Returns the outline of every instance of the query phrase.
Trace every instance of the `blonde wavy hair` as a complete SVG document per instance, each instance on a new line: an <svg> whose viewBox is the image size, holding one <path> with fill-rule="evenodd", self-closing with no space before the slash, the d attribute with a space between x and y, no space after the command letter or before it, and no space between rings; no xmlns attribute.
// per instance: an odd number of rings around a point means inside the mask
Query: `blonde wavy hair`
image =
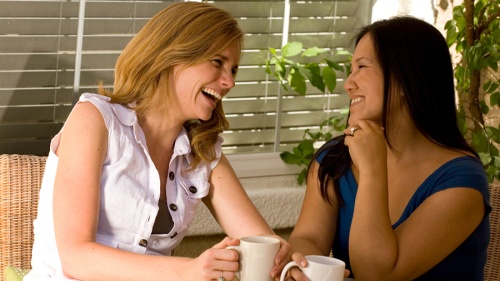
<svg viewBox="0 0 500 281"><path fill-rule="evenodd" d="M129 43L118 58L115 68L114 90L110 91L106 90L100 82L99 93L111 98L111 102L121 104L135 110L139 119L148 112L158 109L159 105L168 105L170 93L167 87L162 87L158 85L167 85L175 65L183 64L187 67L195 65L209 60L237 39L241 49L243 38L243 33L239 27L237 21L227 12L209 4L196 2L180 2L171 5L161 11L152 18ZM194 168L202 161L213 161L216 157L214 146L221 132L229 127L229 123L225 117L221 102L218 102L210 119L206 121L198 120L189 121L184 124L189 136L191 143L193 158L190 168Z"/></svg>

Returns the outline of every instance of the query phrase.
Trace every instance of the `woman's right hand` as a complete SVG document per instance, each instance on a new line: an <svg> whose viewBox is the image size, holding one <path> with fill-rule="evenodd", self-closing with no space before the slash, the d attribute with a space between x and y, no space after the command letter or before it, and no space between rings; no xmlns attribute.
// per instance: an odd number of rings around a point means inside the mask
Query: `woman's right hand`
<svg viewBox="0 0 500 281"><path fill-rule="evenodd" d="M294 266L288 270L285 280L288 281L309 281L309 280L303 273L299 267ZM308 264L307 260L305 258L302 254L298 252L294 252L291 256L292 260L301 266L302 268L307 266Z"/></svg>
<svg viewBox="0 0 500 281"><path fill-rule="evenodd" d="M205 251L199 256L192 260L192 265L186 270L189 270L191 274L186 274L193 277L189 280L216 280L220 277L222 271L222 277L226 280L233 280L235 277L235 272L237 272L239 268L239 254L234 250L226 249L227 246L235 246L239 245L239 240L229 237L225 237L222 241Z"/></svg>
<svg viewBox="0 0 500 281"><path fill-rule="evenodd" d="M300 268L296 267L293 267L288 270L285 280L286 281L309 281L309 279L305 276ZM295 251L292 255L292 260L298 264L299 264L301 268L307 267L308 263L304 256L300 253ZM345 279L346 278L350 275L350 271L346 269L344 275Z"/></svg>

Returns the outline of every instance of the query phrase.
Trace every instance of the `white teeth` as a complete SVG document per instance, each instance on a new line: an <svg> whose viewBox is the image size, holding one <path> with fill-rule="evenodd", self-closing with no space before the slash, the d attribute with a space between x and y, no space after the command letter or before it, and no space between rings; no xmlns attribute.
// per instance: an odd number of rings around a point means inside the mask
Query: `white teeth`
<svg viewBox="0 0 500 281"><path fill-rule="evenodd" d="M365 99L364 97L358 97L354 99L351 101L351 104L353 104L361 101Z"/></svg>
<svg viewBox="0 0 500 281"><path fill-rule="evenodd" d="M206 88L202 89L202 91L214 97L219 100L222 98L221 94L220 94L213 90L211 89Z"/></svg>

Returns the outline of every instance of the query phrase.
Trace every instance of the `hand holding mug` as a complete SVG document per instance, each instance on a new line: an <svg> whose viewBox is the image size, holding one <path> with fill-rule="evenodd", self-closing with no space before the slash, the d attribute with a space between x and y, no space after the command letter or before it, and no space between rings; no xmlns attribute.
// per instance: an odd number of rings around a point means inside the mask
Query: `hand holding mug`
<svg viewBox="0 0 500 281"><path fill-rule="evenodd" d="M252 281L256 280L263 281L274 281L270 274L271 270L275 264L275 257L279 250L281 241L276 238L265 236L250 236L241 238L239 246L229 246L225 248L235 250L239 253L240 261L240 269L236 275L240 281Z"/></svg>
<svg viewBox="0 0 500 281"><path fill-rule="evenodd" d="M302 267L294 261L289 262L285 267L282 272L281 276L280 281L284 281L287 273L292 267L299 267L307 278L312 281L343 281L345 273L345 262L338 259L328 257L319 255L307 255L305 257L308 263L307 267Z"/></svg>

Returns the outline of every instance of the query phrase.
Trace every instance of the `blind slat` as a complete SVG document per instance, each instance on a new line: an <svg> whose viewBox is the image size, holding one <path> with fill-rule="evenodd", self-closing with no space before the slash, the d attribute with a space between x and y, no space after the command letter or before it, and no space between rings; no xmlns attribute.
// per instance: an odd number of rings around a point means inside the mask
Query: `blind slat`
<svg viewBox="0 0 500 281"><path fill-rule="evenodd" d="M22 18L4 19L0 18L0 34L27 35L67 35L76 34L77 24L77 19L68 19L46 18L37 18L29 19Z"/></svg>
<svg viewBox="0 0 500 281"><path fill-rule="evenodd" d="M252 116L245 116L227 117L231 125L231 130L248 130L252 129L254 130L268 128L274 128L276 116L274 115L257 114ZM305 127L310 126L311 121L316 121L318 125L320 123L327 118L331 116L340 116L338 113L329 115L322 111L315 111L302 114L284 114L282 125L284 129L292 127Z"/></svg>
<svg viewBox="0 0 500 281"><path fill-rule="evenodd" d="M21 89L0 89L0 106L5 106L9 105L13 106L18 105L38 105L61 104L70 104L72 101L72 89L41 88L29 89Z"/></svg>
<svg viewBox="0 0 500 281"><path fill-rule="evenodd" d="M65 51L74 51L76 47L76 36L68 37L63 37L59 38L57 35L31 36L4 35L0 34L0 53L38 53L57 52L58 50Z"/></svg>
<svg viewBox="0 0 500 281"><path fill-rule="evenodd" d="M19 122L30 123L28 122L34 123L54 121L64 121L67 117L71 109L71 105L63 105L51 106L53 105L43 106L39 105L37 106L9 107L0 107L0 117L3 124L14 123Z"/></svg>
<svg viewBox="0 0 500 281"><path fill-rule="evenodd" d="M285 92L277 82L261 83L259 82L261 81L250 84L238 84L231 90L229 94L224 100L227 100L235 98L248 98L257 97L255 98L264 97L275 97L278 95L278 91L281 91L285 96L292 95L294 96L298 94ZM343 86L344 82L342 80L338 81L333 93L340 93L344 91ZM320 94L319 90L310 85L310 83L306 83L308 93L313 93Z"/></svg>
<svg viewBox="0 0 500 281"><path fill-rule="evenodd" d="M237 114L265 112L272 112L276 110L277 99L265 100L262 99L242 101L238 100L229 100L223 100L224 110L226 114ZM294 98L289 98L282 100L283 111L286 112L316 110L322 110L323 105L327 103L327 97L308 98L299 96ZM349 103L349 98L345 95L338 96L330 96L330 103L334 104L338 107L346 107Z"/></svg>
<svg viewBox="0 0 500 281"><path fill-rule="evenodd" d="M35 138L42 139L49 139L59 132L62 127L63 122L56 123L40 123L18 124L0 124L0 139L31 139ZM44 148L48 150L48 147Z"/></svg>
<svg viewBox="0 0 500 281"><path fill-rule="evenodd" d="M14 140L0 140L0 152L7 154L21 154L44 155L48 155L49 151L50 139L16 139Z"/></svg>

